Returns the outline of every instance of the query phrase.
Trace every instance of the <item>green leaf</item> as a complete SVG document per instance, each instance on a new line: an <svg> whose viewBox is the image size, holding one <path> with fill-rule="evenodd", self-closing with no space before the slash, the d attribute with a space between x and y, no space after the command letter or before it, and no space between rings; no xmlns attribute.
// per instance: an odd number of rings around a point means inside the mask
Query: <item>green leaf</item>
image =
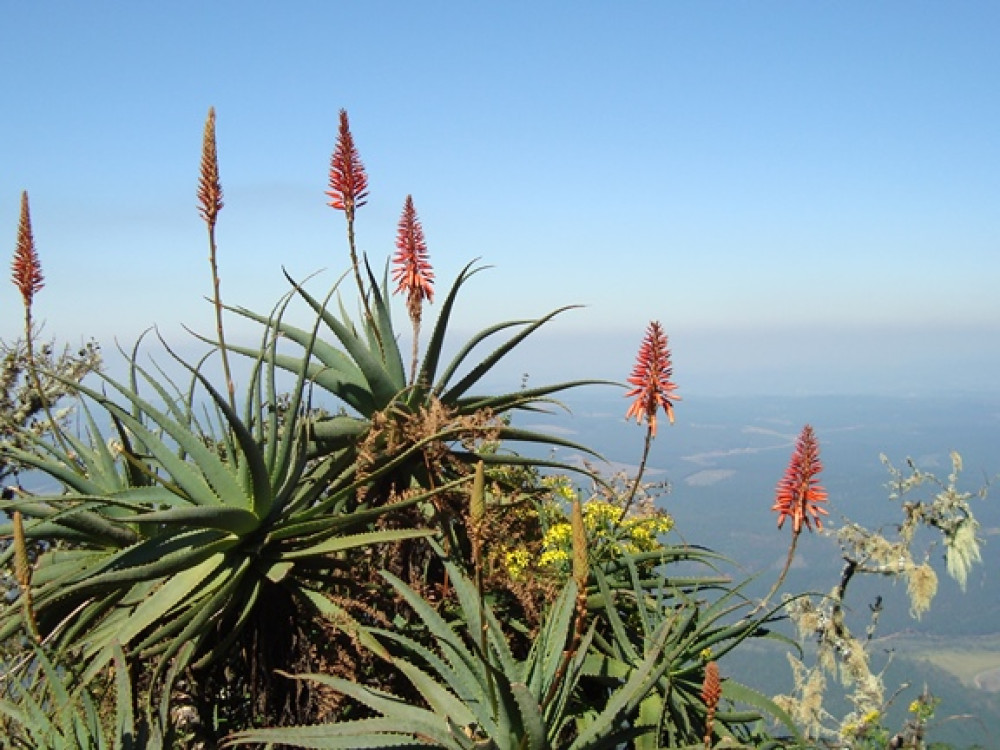
<svg viewBox="0 0 1000 750"><path fill-rule="evenodd" d="M251 511L233 507L203 506L183 507L137 514L133 517L136 523L155 523L170 526L191 526L204 529L214 529L240 536L245 536L256 530L260 524L260 519Z"/></svg>
<svg viewBox="0 0 1000 750"><path fill-rule="evenodd" d="M198 564L212 555L230 548L238 542L238 538L211 529L182 532L166 537L156 537L110 556L96 569L82 572L78 581L62 590L61 596L88 594L114 586L119 588L124 584L155 579L176 573Z"/></svg>
<svg viewBox="0 0 1000 750"><path fill-rule="evenodd" d="M138 750L135 722L133 712L132 686L129 678L128 667L123 649L119 643L115 643L113 647L113 658L115 669L116 703L114 750Z"/></svg>
<svg viewBox="0 0 1000 750"><path fill-rule="evenodd" d="M78 385L80 390L99 403L122 422L164 468L171 480L191 502L199 505L220 504L249 506L249 499L230 469L204 441L189 428L156 409L126 386L105 376L105 381L121 393L134 407L174 441L194 461L193 465L182 459L141 420L95 391Z"/></svg>
<svg viewBox="0 0 1000 750"><path fill-rule="evenodd" d="M528 750L545 750L548 746L545 724L539 705L535 697L524 683L511 683L510 688L520 710L520 724L525 734L524 738L527 742ZM523 740L519 745L524 746Z"/></svg>
<svg viewBox="0 0 1000 750"><path fill-rule="evenodd" d="M747 704L754 707L778 720L785 727L798 743L804 745L805 741L798 727L789 714L776 704L773 700L754 689L730 679L722 680L722 692L724 697L730 700Z"/></svg>
<svg viewBox="0 0 1000 750"><path fill-rule="evenodd" d="M395 368L388 369L381 353L373 351L355 335L351 326L344 324L326 309L326 304L318 301L286 273L286 277L298 293L313 309L341 342L363 374L372 395L376 409L383 409L401 392L406 388L405 378L400 380ZM397 354L388 358L393 362L398 356L398 346L394 338L382 342L382 346L388 349L396 346Z"/></svg>
<svg viewBox="0 0 1000 750"><path fill-rule="evenodd" d="M573 305L560 308L532 322L521 331L492 352L457 383L446 391L441 398L446 403L454 402L474 385L500 360L533 332L559 314L579 306Z"/></svg>
<svg viewBox="0 0 1000 750"><path fill-rule="evenodd" d="M428 341L417 382L427 384L435 382L437 369L451 315L457 295L461 287L471 276L485 269L485 267L473 268L475 260L466 265L459 274L442 303L432 334ZM446 375L441 381L445 384L451 375ZM444 389L442 385L435 389L438 394Z"/></svg>
<svg viewBox="0 0 1000 750"><path fill-rule="evenodd" d="M607 735L612 733L628 718L633 718L643 700L647 697L661 676L670 667L670 660L662 658L664 648L671 632L670 622L665 620L654 634L645 657L633 670L627 682L613 693L603 709L580 733L572 744L569 750L581 750L593 748Z"/></svg>
<svg viewBox="0 0 1000 750"><path fill-rule="evenodd" d="M461 726L467 726L479 723L476 716L467 705L457 698L455 694L439 683L435 679L415 665L403 659L397 659L392 662L407 678L420 694L431 710L441 716L446 716Z"/></svg>
<svg viewBox="0 0 1000 750"><path fill-rule="evenodd" d="M327 618L333 625L359 642L374 653L387 661L391 661L390 655L378 640L353 617L345 610L322 593L311 589L304 589L303 593L321 615Z"/></svg>
<svg viewBox="0 0 1000 750"><path fill-rule="evenodd" d="M288 747L311 748L318 750L349 750L371 748L387 750L391 748L427 748L428 743L417 735L417 726L413 732L407 732L396 717L380 717L312 726L299 726L252 730L234 733L224 740L223 747L245 744L273 743ZM438 747L461 747L454 744L442 744Z"/></svg>
<svg viewBox="0 0 1000 750"><path fill-rule="evenodd" d="M294 560L331 554L351 549L383 543L387 543L430 536L433 532L425 529L388 529L376 531L336 537L306 548L281 552L281 560Z"/></svg>
<svg viewBox="0 0 1000 750"><path fill-rule="evenodd" d="M157 621L165 617L179 603L189 598L195 590L210 575L216 571L225 560L225 554L220 552L212 555L197 565L183 570L172 576L139 606L130 615L124 626L114 628L110 633L101 627L93 632L90 639L91 643L84 655L89 658L105 646L105 639L111 640L115 643L128 644L134 637Z"/></svg>

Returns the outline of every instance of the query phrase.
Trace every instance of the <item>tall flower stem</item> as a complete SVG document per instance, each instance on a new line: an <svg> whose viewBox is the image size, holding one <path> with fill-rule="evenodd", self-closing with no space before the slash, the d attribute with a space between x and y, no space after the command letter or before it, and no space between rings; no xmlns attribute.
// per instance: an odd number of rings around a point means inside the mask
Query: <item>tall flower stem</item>
<svg viewBox="0 0 1000 750"><path fill-rule="evenodd" d="M345 212L349 250L349 254L354 275L363 307L366 320L374 327L374 318L371 311L368 292L365 287L360 271L360 264L356 244L356 238L354 224L354 209Z"/></svg>
<svg viewBox="0 0 1000 750"><path fill-rule="evenodd" d="M469 534L472 548L476 590L478 597L480 627L479 640L479 647L482 654L488 654L488 628L483 581L483 570L482 547L486 508L485 497L485 473L484 462L480 460L476 466L470 498L469 511ZM486 676L491 707L496 713L498 703L493 675L488 670Z"/></svg>
<svg viewBox="0 0 1000 750"><path fill-rule="evenodd" d="M792 518L792 538L785 564L778 578L764 599L751 611L751 616L763 608L782 585L794 559L798 539L804 526L811 531L814 523L818 531L822 529L822 516L829 512L819 504L827 502L827 492L819 483L818 477L823 467L819 455L819 445L812 427L807 424L803 428L798 438L787 468L776 489L775 500L772 510L779 514L778 523L779 530L788 518Z"/></svg>
<svg viewBox="0 0 1000 750"><path fill-rule="evenodd" d="M647 428L644 444L644 448L638 470L632 484L631 489L622 509L618 524L624 520L633 502L642 479L646 466L654 436L653 428L650 424Z"/></svg>
<svg viewBox="0 0 1000 750"><path fill-rule="evenodd" d="M19 588L26 626L30 636L37 642L41 643L41 638L34 613L31 588L32 569L30 564L21 511L15 510L12 515L15 565L15 575Z"/></svg>
<svg viewBox="0 0 1000 750"><path fill-rule="evenodd" d="M638 472L621 513L618 523L623 521L635 497L645 469L652 442L657 432L657 413L662 407L672 425L674 421L673 402L681 399L675 392L677 386L671 381L672 367L667 337L658 321L652 321L648 326L637 356L636 362L627 382L633 387L624 395L635 398L626 413L626 421L634 417L640 424L645 420L647 427L643 453Z"/></svg>
<svg viewBox="0 0 1000 750"><path fill-rule="evenodd" d="M24 328L26 352L29 378L37 393L40 405L48 420L53 437L67 456L72 454L52 413L51 408L40 378L35 358L33 342L34 336L34 327L32 317L33 296L44 286L44 279L34 242L30 216L30 209L28 195L26 191L21 196L21 210L17 241L12 267L12 280L22 296L24 311Z"/></svg>
<svg viewBox="0 0 1000 750"><path fill-rule="evenodd" d="M325 193L331 200L328 205L345 213L350 258L355 279L357 284L367 322L371 327L381 347L382 342L374 323L367 292L361 274L354 227L356 209L366 204L368 178L354 142L346 110L341 110L339 116L339 128L337 142L331 159L329 177L329 190Z"/></svg>
<svg viewBox="0 0 1000 750"><path fill-rule="evenodd" d="M411 353L411 369L410 378L411 384L415 383L416 379L419 356L419 343L420 319L413 321L413 337Z"/></svg>
<svg viewBox="0 0 1000 750"><path fill-rule="evenodd" d="M713 728L716 711L722 694L718 665L716 661L709 661L706 665L701 696L706 706L706 716L704 741L706 750L711 750L713 743Z"/></svg>
<svg viewBox="0 0 1000 750"><path fill-rule="evenodd" d="M225 340L223 320L223 309L220 290L221 284L218 270L215 228L218 214L223 206L222 191L219 175L215 127L215 111L213 106L209 110L204 129L199 185L198 189L199 211L206 223L210 253L209 257L213 288L213 302L215 310L216 326L224 376L231 408L236 411L235 390Z"/></svg>
<svg viewBox="0 0 1000 750"><path fill-rule="evenodd" d="M766 607L774 595L779 591L782 586L794 560L798 540L801 534L801 527L798 531L793 529L792 538L784 565L778 577L766 595L756 606L747 617L751 617Z"/></svg>

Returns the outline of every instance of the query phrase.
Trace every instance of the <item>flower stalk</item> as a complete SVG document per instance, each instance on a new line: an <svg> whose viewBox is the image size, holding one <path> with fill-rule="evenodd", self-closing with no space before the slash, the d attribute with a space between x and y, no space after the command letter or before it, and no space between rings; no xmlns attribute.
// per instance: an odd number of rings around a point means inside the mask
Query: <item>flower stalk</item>
<svg viewBox="0 0 1000 750"><path fill-rule="evenodd" d="M657 414L662 407L672 425L674 421L673 402L681 400L675 392L677 387L670 379L672 375L671 357L667 337L658 321L652 321L649 325L637 355L637 361L627 382L633 386L625 395L635 399L626 412L626 422L634 417L639 425L645 420L647 427L643 452L638 471L621 514L621 520L625 517L633 501L642 478L652 443L657 431Z"/></svg>
<svg viewBox="0 0 1000 750"><path fill-rule="evenodd" d="M470 539L471 543L478 590L482 594L481 582L482 578L482 549L485 515L485 479L484 462L480 460L476 465L470 497L469 514Z"/></svg>
<svg viewBox="0 0 1000 750"><path fill-rule="evenodd" d="M34 241L30 213L28 193L24 190L21 197L21 208L16 247L12 263L12 281L21 294L24 308L24 330L29 378L36 391L39 402L48 420L54 437L66 454L70 455L71 451L63 438L51 410L51 406L42 385L35 359L33 339L34 329L32 314L33 297L44 287L44 278Z"/></svg>
<svg viewBox="0 0 1000 750"><path fill-rule="evenodd" d="M41 639L34 614L33 603L31 593L31 578L32 570L28 554L22 514L19 510L15 510L12 514L15 566L15 575L19 588L26 626L31 636L35 641L40 643Z"/></svg>
<svg viewBox="0 0 1000 750"><path fill-rule="evenodd" d="M423 299L433 302L433 285L434 275L429 261L423 229L414 207L412 196L408 195L405 201L398 227L396 246L397 252L393 259L393 281L398 283L394 293L406 294L407 309L413 328L413 338L411 368L411 383L415 381L418 361L418 344L422 313Z"/></svg>
<svg viewBox="0 0 1000 750"><path fill-rule="evenodd" d="M478 595L480 629L478 645L482 654L488 653L488 640L489 632L484 595L482 567L483 569L482 547L486 508L485 495L485 471L484 462L480 460L476 465L469 501L469 533L472 551L476 590ZM489 700L495 712L497 705L496 688L493 675L487 673Z"/></svg>
<svg viewBox="0 0 1000 750"><path fill-rule="evenodd" d="M329 177L329 189L325 194L331 199L328 205L333 208L344 212L346 221L350 256L352 267L367 321L372 324L374 320L369 304L368 295L362 279L356 244L354 225L356 209L367 203L368 188L368 178L353 139L346 110L341 109L339 116L339 130L334 152L331 158Z"/></svg>
<svg viewBox="0 0 1000 750"><path fill-rule="evenodd" d="M206 223L210 253L209 257L213 288L213 302L215 310L217 333L230 406L236 411L235 392L225 340L222 312L221 285L218 269L215 230L218 215L224 204L218 164L214 107L210 107L204 128L199 182L197 194L199 202L199 212Z"/></svg>
<svg viewBox="0 0 1000 750"><path fill-rule="evenodd" d="M581 644L586 626L587 606L587 585L590 573L589 556L586 529L581 501L578 497L574 497L571 507L572 571L572 579L576 586L575 626L549 689L541 704L542 709L545 709L559 691L560 684L565 677L570 664Z"/></svg>
<svg viewBox="0 0 1000 750"><path fill-rule="evenodd" d="M827 501L827 492L819 483L818 476L823 468L819 455L819 446L813 428L807 424L802 429L785 473L777 485L775 500L772 510L778 513L778 528L781 529L786 519L792 518L792 538L784 566L771 590L754 611L760 610L781 587L793 562L798 540L804 526L812 532L814 523L817 530L822 530L821 515L828 515L828 511L819 504Z"/></svg>

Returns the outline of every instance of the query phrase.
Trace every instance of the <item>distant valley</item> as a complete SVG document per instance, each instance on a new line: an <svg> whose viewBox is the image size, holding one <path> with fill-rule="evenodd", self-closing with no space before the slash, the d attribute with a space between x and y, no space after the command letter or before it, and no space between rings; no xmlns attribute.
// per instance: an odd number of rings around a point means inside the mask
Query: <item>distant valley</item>
<svg viewBox="0 0 1000 750"><path fill-rule="evenodd" d="M830 494L830 525L838 525L850 520L874 528L898 522L901 508L888 499L889 474L879 458L882 453L898 468L905 468L907 459L945 481L951 470L950 451L958 451L964 462L959 488L973 492L1000 476L1000 395L969 395L922 399L864 396L735 398L687 397L676 407L676 425L662 423L649 459L647 480L669 482L670 490L658 502L675 517L678 531L687 542L705 545L734 559L736 577L756 575L762 592L771 584L787 553L788 529L778 531L771 508L775 487L787 464L796 436L804 423L814 425L825 469L820 479ZM938 721L931 738L967 746L1000 735L1000 610L1000 499L995 492L973 505L981 527L983 563L972 570L966 593L945 573L940 542L932 536L919 540L938 573L940 584L932 609L920 620L911 619L904 586L884 579L858 579L852 583L847 603L855 608L852 628L864 630L868 604L881 594L886 602L871 653L888 665L885 677L888 693L903 682L911 685L892 707L897 721L926 680L942 701ZM565 402L571 412L526 416L517 425L552 432L591 448L606 458L602 471L636 470L642 449L645 428L623 421L627 403L619 391L581 391ZM784 590L827 592L837 582L842 562L833 538L808 533L801 542ZM790 689L790 669L781 653L759 645L734 656L729 668L753 675L760 688L773 693ZM561 448L552 457L577 467L594 459L581 453Z"/></svg>

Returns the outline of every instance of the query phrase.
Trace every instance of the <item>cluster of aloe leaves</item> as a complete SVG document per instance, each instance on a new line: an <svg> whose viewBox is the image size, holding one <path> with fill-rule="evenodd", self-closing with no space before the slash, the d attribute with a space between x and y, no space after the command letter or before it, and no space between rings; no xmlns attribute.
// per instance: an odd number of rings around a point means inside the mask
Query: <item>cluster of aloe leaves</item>
<svg viewBox="0 0 1000 750"><path fill-rule="evenodd" d="M641 748L702 746L705 735L761 745L761 715L778 718L794 741L797 730L774 703L729 679L723 696L744 709L720 709L712 726L699 692L708 653L717 658L749 638L766 635L775 610L747 617L747 600L721 576L672 574L674 562L716 567L716 555L687 545L590 565L589 573L559 586L535 621L513 606L509 592L485 589L469 553L468 499L474 464L486 462L498 492L506 469L525 467L540 487L539 468L575 469L550 459L524 457L510 447L530 443L589 452L583 445L515 427L513 413L548 408L557 393L599 381L581 380L494 394L475 391L500 360L567 307L533 319L502 322L475 334L446 362L442 355L459 292L481 268L469 263L444 296L415 378L409 381L393 325L386 277L379 284L368 267L363 322L354 322L334 289L322 299L288 276L292 289L267 316L239 306L226 309L263 327L257 348L203 340L250 363L241 406L207 374L209 356L192 364L163 346L183 380L139 359L139 344L127 355L124 381L99 373L90 385L64 379L77 398L77 425L53 435L28 431L0 444L1 461L44 475L46 491L13 493L0 507L9 520L0 535L21 540L0 552L0 566L32 557L15 597L0 612L0 643L17 644L28 657L3 668L6 698L0 701L0 722L17 747L164 747L181 742L174 705L183 694L201 714L199 742L331 748L433 746L456 748ZM322 709L314 702L287 709L302 687L340 696L337 709ZM311 328L290 323L288 306L297 299L312 313ZM240 703L263 707L263 715L225 711ZM339 667L339 674L301 670L303 663ZM357 667L349 674L336 660L349 652ZM388 561L401 549L410 555L393 570Z"/></svg>
<svg viewBox="0 0 1000 750"><path fill-rule="evenodd" d="M387 663L402 672L423 703L352 681L321 674L300 674L293 677L325 684L363 704L378 716L318 725L248 730L231 735L225 745L279 743L283 746L344 750L361 747L439 747L454 750L510 750L585 749L633 747L638 750L703 746L705 715L698 693L704 661L698 656L714 646L720 655L755 635L774 614L726 623L725 616L742 607L737 592L726 588L727 579L707 577L643 579L639 571L644 560L624 560L630 585L612 586L616 571L592 571L597 581L582 592L589 613L586 634L574 644L575 606L581 593L575 580L569 579L549 608L525 658L518 658L508 642L510 635L477 586L454 561L446 561L460 609L451 623L409 586L388 572L383 576L411 607L419 625L411 636L396 630L372 629L381 644L374 647ZM803 740L790 717L765 696L733 680L726 682L725 697L748 708L719 714L715 732L730 742L726 747L782 747L790 744L755 733L751 726L767 714L782 723L795 743ZM684 559L708 564L715 555L706 551L666 547L661 562ZM698 591L719 587L723 594L708 604L695 600ZM643 624L638 629L629 623L635 618Z"/></svg>

